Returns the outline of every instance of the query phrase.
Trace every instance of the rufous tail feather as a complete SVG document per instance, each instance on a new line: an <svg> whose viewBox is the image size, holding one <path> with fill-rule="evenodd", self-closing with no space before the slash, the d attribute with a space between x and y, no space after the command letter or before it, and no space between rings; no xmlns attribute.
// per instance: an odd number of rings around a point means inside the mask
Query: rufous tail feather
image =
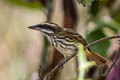
<svg viewBox="0 0 120 80"><path fill-rule="evenodd" d="M91 61L93 61L98 65L102 65L106 64L108 60L98 54L94 52L89 49L84 50L86 51L87 55L87 59Z"/></svg>

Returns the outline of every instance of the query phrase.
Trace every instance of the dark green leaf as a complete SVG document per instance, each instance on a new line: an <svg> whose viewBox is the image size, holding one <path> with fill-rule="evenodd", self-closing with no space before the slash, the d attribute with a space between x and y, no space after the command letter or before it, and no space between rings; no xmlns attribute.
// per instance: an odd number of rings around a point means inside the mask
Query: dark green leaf
<svg viewBox="0 0 120 80"><path fill-rule="evenodd" d="M24 0L6 0L9 2L15 5L28 7L29 8L39 9L43 8L43 6L40 1L36 0L37 1Z"/></svg>
<svg viewBox="0 0 120 80"><path fill-rule="evenodd" d="M98 0L94 0L96 1L93 1L91 6L90 9L90 13L94 16L96 16L100 9L100 1Z"/></svg>
<svg viewBox="0 0 120 80"><path fill-rule="evenodd" d="M102 56L106 56L106 52L107 52L109 45L110 47L110 42L109 41L105 41L100 43L99 43L91 47L92 50L102 55ZM106 37L104 33L103 33L101 29L96 29L98 30L93 31L87 35L87 40L89 43L104 37Z"/></svg>

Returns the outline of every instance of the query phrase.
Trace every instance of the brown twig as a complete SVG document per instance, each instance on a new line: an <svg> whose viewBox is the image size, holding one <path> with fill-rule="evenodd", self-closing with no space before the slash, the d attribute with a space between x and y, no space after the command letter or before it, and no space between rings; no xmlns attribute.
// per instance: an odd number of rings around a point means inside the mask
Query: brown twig
<svg viewBox="0 0 120 80"><path fill-rule="evenodd" d="M56 70L61 67L70 60L76 55L76 53L74 54L66 59L65 59L61 62L57 64L59 65L55 66L56 67L52 69L49 73L45 75L44 80L46 80L48 76L49 76Z"/></svg>
<svg viewBox="0 0 120 80"><path fill-rule="evenodd" d="M104 41L107 40L113 39L116 38L120 38L120 35L116 35L116 36L107 37L103 38L100 39L90 43L86 46L84 47L85 49L94 45Z"/></svg>
<svg viewBox="0 0 120 80"><path fill-rule="evenodd" d="M65 60L64 60L57 65L56 66L56 67L52 69L49 73L45 75L44 80L46 80L48 77L49 76L60 67L61 67L75 56L77 53L74 54ZM113 39L116 38L120 38L120 36L118 35L116 36L114 36L102 38L93 42L89 43L88 45L84 47L85 49L90 47L94 45L104 41L107 40Z"/></svg>
<svg viewBox="0 0 120 80"><path fill-rule="evenodd" d="M113 67L116 63L120 56L120 54L117 55L119 56L116 56L116 57L111 65L106 71L103 75L103 77L105 77L109 74ZM119 53L120 53L120 39L119 41L119 47L117 53Z"/></svg>
<svg viewBox="0 0 120 80"><path fill-rule="evenodd" d="M45 3L47 10L47 12L45 12L46 16L46 22L50 22L50 21L52 17L53 11L54 1L50 2L52 0L47 0ZM43 74L41 67L42 67L40 63L40 65L38 71L39 76L40 80L43 80L43 76L42 78ZM44 39L47 39L45 36ZM45 55L46 54L42 55L45 56ZM45 51L47 50L42 50ZM44 49L46 49L45 47ZM43 53L44 53L44 52L43 51Z"/></svg>
<svg viewBox="0 0 120 80"><path fill-rule="evenodd" d="M54 1L50 2L50 0L48 0L47 6L48 12L47 17L47 21L48 23L51 19L53 11Z"/></svg>

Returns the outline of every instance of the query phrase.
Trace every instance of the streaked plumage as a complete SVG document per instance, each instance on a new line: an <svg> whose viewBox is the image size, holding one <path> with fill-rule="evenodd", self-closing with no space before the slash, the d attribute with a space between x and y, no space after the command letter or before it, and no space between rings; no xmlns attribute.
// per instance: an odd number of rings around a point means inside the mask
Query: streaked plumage
<svg viewBox="0 0 120 80"><path fill-rule="evenodd" d="M70 29L64 28L59 27L57 24L53 23L46 23L48 22L44 23L28 27L31 29L33 29L43 32L45 36L47 36L48 39L53 46L65 56L65 59L68 55L69 56L77 52L77 48L78 44L82 43L84 46L87 45L87 41L79 34ZM99 55L93 52L89 49L84 50L86 51L86 55L89 60L92 60L96 62L96 64L100 65L106 63L107 61L106 59Z"/></svg>

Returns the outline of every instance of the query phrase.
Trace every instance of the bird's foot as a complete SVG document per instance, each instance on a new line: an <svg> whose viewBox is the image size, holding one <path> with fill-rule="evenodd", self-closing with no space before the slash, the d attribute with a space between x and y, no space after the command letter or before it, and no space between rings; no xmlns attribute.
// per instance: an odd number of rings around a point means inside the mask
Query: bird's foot
<svg viewBox="0 0 120 80"><path fill-rule="evenodd" d="M62 62L61 61L58 65L58 68L63 69L64 67Z"/></svg>

